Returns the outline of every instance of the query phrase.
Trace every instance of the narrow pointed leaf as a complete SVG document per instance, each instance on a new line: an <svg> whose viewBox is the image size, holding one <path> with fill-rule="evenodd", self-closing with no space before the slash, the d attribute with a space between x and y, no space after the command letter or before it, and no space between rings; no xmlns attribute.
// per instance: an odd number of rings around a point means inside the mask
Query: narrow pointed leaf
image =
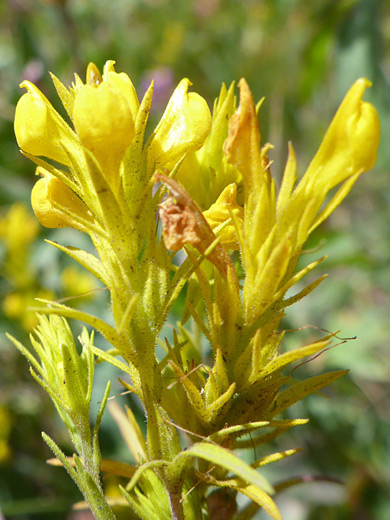
<svg viewBox="0 0 390 520"><path fill-rule="evenodd" d="M240 486L235 487L238 491L246 496L256 503L270 515L272 519L277 520L282 520L282 517L277 507L271 497L265 492L257 487L253 485L244 485Z"/></svg>
<svg viewBox="0 0 390 520"><path fill-rule="evenodd" d="M93 353L98 357L103 360L109 363L125 373L131 376L131 371L128 365L127 365L118 359L114 356L105 351L102 350L94 346L89 347Z"/></svg>
<svg viewBox="0 0 390 520"><path fill-rule="evenodd" d="M277 415L297 402L301 400L308 395L317 391L350 372L347 370L340 370L312 377L304 381L297 383L280 393L275 402L273 407L270 411L272 417Z"/></svg>
<svg viewBox="0 0 390 520"><path fill-rule="evenodd" d="M73 259L81 265L91 273L98 279L107 287L110 287L109 277L105 271L103 265L97 257L80 249L70 246L66 247L59 244L50 240L46 240L46 242L58 249L64 252Z"/></svg>
<svg viewBox="0 0 390 520"><path fill-rule="evenodd" d="M286 352L278 356L265 366L260 375L261 378L265 378L276 371L280 371L281 370L288 365L303 358L311 355L316 353L325 348L329 345L329 339L324 339L326 340L319 341L303 347Z"/></svg>
<svg viewBox="0 0 390 520"><path fill-rule="evenodd" d="M206 407L205 412L205 419L211 424L212 424L219 419L218 415L221 414L225 406L227 408L232 398L236 388L236 383L232 383L226 391L225 393L221 395L214 401L208 406Z"/></svg>
<svg viewBox="0 0 390 520"><path fill-rule="evenodd" d="M272 494L274 491L272 487L265 479L265 478L250 466L236 456L230 451L220 446L206 442L202 442L192 445L188 450L184 451L177 455L173 462L194 457L198 457L217 465L235 474L249 484L257 486L266 492Z"/></svg>

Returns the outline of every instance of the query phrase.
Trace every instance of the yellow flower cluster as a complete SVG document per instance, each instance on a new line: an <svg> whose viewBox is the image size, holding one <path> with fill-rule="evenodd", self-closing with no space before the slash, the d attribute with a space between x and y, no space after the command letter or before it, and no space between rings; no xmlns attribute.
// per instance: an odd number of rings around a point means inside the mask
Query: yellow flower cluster
<svg viewBox="0 0 390 520"><path fill-rule="evenodd" d="M275 490L253 469L295 453L294 449L257 460L251 467L228 451L259 445L305 420L273 420L288 407L345 374L341 370L296 383L282 373L288 365L320 351L329 344L331 336L289 352L278 352L284 334L278 328L285 308L307 295L323 280L323 276L290 298L285 294L322 260L313 262L297 272L296 266L308 236L343 200L361 174L374 166L379 140L379 119L373 106L361 99L370 82L359 78L346 95L306 173L298 181L297 164L292 144L279 191L270 173L269 144L262 145L256 105L245 79L239 82L240 95L237 107L233 86L223 87L211 113L204 98L188 90L191 82L184 78L175 90L158 125L147 140L144 135L152 100L153 84L140 102L128 75L114 72L114 61L108 61L101 75L94 64L88 65L85 84L78 76L68 89L53 75L53 81L72 125L67 124L41 92L30 82L21 83L27 91L16 106L15 133L22 152L37 164L40 177L32 192L32 206L39 221L48 228L70 226L90 235L98 255L52 243L82 265L109 289L114 324L53 301L43 312L81 320L98 330L114 348L104 352L93 345L93 338L84 338L85 354L78 356L65 321L41 319L34 348L45 355L43 363L53 376L48 390L59 409L66 400L73 416L63 413L70 432L77 431L80 413L86 422L90 421L88 408L93 376L93 354L130 375L132 384L122 383L142 401L147 418L147 442L129 414L131 442L144 446L146 465L138 468L123 495L136 512L155 511L176 518L200 518L206 502L206 485L197 487L190 470L192 458L200 459L204 483L244 493L277 520L282 518L270 496ZM206 368L200 345L194 346L180 324L161 361L156 358L155 346L170 309L188 281L182 324L191 316L213 351L215 364ZM110 518L108 503L103 515L100 509L105 500L99 498L99 455L88 470L95 480L96 487L85 486L84 494L98 518ZM176 425L203 439L182 451ZM81 462L77 464L77 474L53 442L51 447L77 483L83 474ZM87 449L75 447L84 462L90 461L95 446L88 434ZM273 431L247 442L239 438L242 434L266 427ZM188 257L178 266L170 252L184 248ZM61 352L52 357L59 341L55 329L61 325L64 338ZM13 341L41 374L43 370L23 346ZM239 250L242 269L237 267L228 251ZM159 240L157 214L161 223L163 240ZM54 387L64 380L65 385L59 394ZM52 358L58 364L52 373ZM140 479L141 492L134 489ZM229 470L237 476L227 478ZM116 359L119 353L126 363Z"/></svg>
<svg viewBox="0 0 390 520"><path fill-rule="evenodd" d="M239 223L243 223L243 204L237 204L237 187L245 186L246 214L245 239L255 241L250 252L254 256L271 231L278 242L288 236L294 250L298 250L306 240L308 233L324 220L345 195L358 176L374 165L379 135L379 126L375 109L368 103L362 102L363 93L369 82L363 78L357 81L346 96L319 150L296 189L296 163L292 146L279 196L275 202L275 188L267 168L266 149L259 150L260 138L255 107L248 85L242 80L240 106L235 114L233 88L222 90L212 120L206 101L196 93L188 93L189 81L184 78L177 87L160 122L145 147L146 161L137 167L145 169L147 179L159 168L173 169L183 158L176 178L184 184L201 208L213 229L229 221L220 231L220 242L230 249L238 249L238 237L231 219L231 211ZM120 194L124 181L133 184L124 171L132 160L130 152L135 140L140 137L140 123L146 125L145 102L142 111L134 86L126 73L115 73L113 60L105 64L102 77L94 64L88 65L85 85L77 75L70 90L53 76L54 83L74 127L73 131L40 91L27 80L21 84L28 91L18 102L15 119L15 131L19 146L26 155L47 158L68 167L69 172L48 170L41 166L36 173L43 176L34 189L32 195L33 208L41 223L47 227L71 226L79 228L96 216L93 200L94 180L85 175L85 154L91 152L115 195ZM326 195L333 187L348 179L348 183L330 206L322 208ZM255 234L251 230L258 228L260 221L262 230ZM257 272L262 266L256 262L254 268Z"/></svg>
<svg viewBox="0 0 390 520"><path fill-rule="evenodd" d="M53 75L53 80L66 110L74 126L74 131L58 113L43 94L31 82L25 81L20 85L28 91L18 102L15 117L15 132L19 146L26 155L48 158L69 168L71 175L59 174L41 168L37 173L44 176L44 181L33 193L33 207L42 224L48 227L58 227L70 225L71 216L61 221L60 212L64 216L66 207L72 212L88 219L88 212L60 182L68 186L88 205L89 196L93 190L93 180L87 177L80 171L84 165L86 153L90 152L98 163L104 176L116 194L121 190L121 181L124 177L123 169L131 158L125 154L142 132L142 125L146 125L148 111L147 98L141 110L136 92L128 75L115 72L113 60L105 64L102 77L94 64L88 65L85 85L76 74L72 87L68 89ZM158 167L170 168L186 153L201 147L208 133L211 122L211 116L206 101L197 94L187 92L190 82L184 78L177 87L158 126L149 140L146 149L149 177ZM80 188L84 184L84 196L73 184ZM151 97L152 87L147 97ZM53 177L57 178L58 182L53 181ZM60 195L61 188L65 192Z"/></svg>

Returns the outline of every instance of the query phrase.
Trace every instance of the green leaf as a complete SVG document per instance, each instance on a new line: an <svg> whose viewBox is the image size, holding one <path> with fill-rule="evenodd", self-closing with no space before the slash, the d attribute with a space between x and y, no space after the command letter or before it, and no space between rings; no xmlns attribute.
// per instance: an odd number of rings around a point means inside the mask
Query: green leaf
<svg viewBox="0 0 390 520"><path fill-rule="evenodd" d="M276 399L273 406L270 410L269 414L273 417L279 414L283 411L310 394L315 392L347 374L349 370L341 370L319 375L320 376L315 376L295 384L289 388L281 392Z"/></svg>
<svg viewBox="0 0 390 520"><path fill-rule="evenodd" d="M8 333L6 333L7 338L10 340L19 351L31 364L40 375L43 375L43 370L41 366L37 360L25 346Z"/></svg>
<svg viewBox="0 0 390 520"><path fill-rule="evenodd" d="M276 438L286 432L290 428L296 426L303 425L308 423L308 419L295 419L291 420L270 421L267 426L275 429L270 432L256 437L254 436L249 439L242 439L235 440L233 445L235 449L252 449L256 447L264 444L268 444Z"/></svg>
<svg viewBox="0 0 390 520"><path fill-rule="evenodd" d="M267 482L265 478L261 475L249 465L236 456L230 451L218 445L205 442L200 442L192 446L187 450L180 453L176 456L172 463L173 465L177 462L190 458L197 457L217 465L233 473L248 483L258 487L267 493L271 494L275 493L273 487Z"/></svg>
<svg viewBox="0 0 390 520"><path fill-rule="evenodd" d="M233 488L238 490L241 493L245 495L262 508L275 520L282 520L282 517L277 507L271 497L267 493L255 486L250 484L251 485L242 485L232 486Z"/></svg>
<svg viewBox="0 0 390 520"><path fill-rule="evenodd" d="M62 451L54 441L44 432L42 432L42 437L43 439L66 470L74 482L78 485L78 476L77 472L68 459Z"/></svg>
<svg viewBox="0 0 390 520"><path fill-rule="evenodd" d="M107 287L111 287L110 286L109 278L106 272L103 265L97 257L78 248L69 246L67 247L50 240L46 240L47 243L64 252L73 259L86 269L98 279Z"/></svg>
<svg viewBox="0 0 390 520"><path fill-rule="evenodd" d="M230 405L236 388L236 383L232 383L228 389L214 401L206 407L205 412L205 418L208 423L212 424L217 421L218 421L219 417L223 410L226 413L230 401Z"/></svg>
<svg viewBox="0 0 390 520"><path fill-rule="evenodd" d="M129 325L132 318L137 309L137 305L139 298L139 294L134 294L129 300L125 310L122 316L121 322L118 329L118 333L121 334L125 333L126 330Z"/></svg>
<svg viewBox="0 0 390 520"><path fill-rule="evenodd" d="M273 463L293 455L301 451L301 447L296 449L292 449L286 450L282 452L273 453L267 456L263 457L252 463L252 467L256 468L267 465L268 464Z"/></svg>
<svg viewBox="0 0 390 520"><path fill-rule="evenodd" d="M125 373L130 376L132 375L131 371L128 365L127 365L118 359L114 356L105 351L98 348L94 346L90 346L91 351L97 356L101 359L109 363Z"/></svg>
<svg viewBox="0 0 390 520"><path fill-rule="evenodd" d="M204 415L205 413L205 408L203 398L200 392L187 374L185 374L181 368L170 360L169 364L175 372L178 377L180 382L183 386L185 390L192 407L202 424L208 423L207 422Z"/></svg>
<svg viewBox="0 0 390 520"><path fill-rule="evenodd" d="M74 455L74 461L79 479L80 490L82 491L85 499L88 503L95 519L96 520L117 520L106 500L100 486L99 487L90 474L85 469L81 460L78 456Z"/></svg>
<svg viewBox="0 0 390 520"><path fill-rule="evenodd" d="M280 513L271 497L264 491L258 487L252 484L246 484L240 479L217 480L213 476L206 474L207 475L202 475L197 472L197 474L201 480L213 486L222 487L233 489L238 491L245 495L262 508L275 520L282 520Z"/></svg>
<svg viewBox="0 0 390 520"><path fill-rule="evenodd" d="M252 294L249 305L253 306L256 310L256 314L253 318L257 318L272 302L278 287L283 279L290 262L291 250L291 240L289 236L280 242L272 251L266 263L257 274L254 282L254 286L251 290ZM254 296L254 291L258 292L258 296ZM245 302L246 307L249 304Z"/></svg>
<svg viewBox="0 0 390 520"><path fill-rule="evenodd" d="M112 382L108 381L98 414L93 428L92 438L94 461L94 466L100 468L101 462L101 455L98 436L101 422L105 409L110 391L111 383Z"/></svg>
<svg viewBox="0 0 390 520"><path fill-rule="evenodd" d="M120 491L125 498L128 502L131 507L139 517L142 520L161 520L158 514L155 510L152 503L141 493L136 491L137 500L130 495L122 486L119 486Z"/></svg>
<svg viewBox="0 0 390 520"><path fill-rule="evenodd" d="M307 286L301 291L295 295L282 301L280 306L284 308L293 304L300 300L306 296L316 288L328 275L324 274L316 280Z"/></svg>
<svg viewBox="0 0 390 520"><path fill-rule="evenodd" d="M278 291L275 296L275 301L281 299L290 288L301 280L304 276L315 268L328 257L325 255L319 259L309 264L298 272L287 281Z"/></svg>
<svg viewBox="0 0 390 520"><path fill-rule="evenodd" d="M266 365L259 375L259 379L262 379L268 376L277 371L281 370L288 365L303 358L313 354L327 347L329 343L329 339L328 338L318 341L304 347L292 350L284 353L278 356Z"/></svg>
<svg viewBox="0 0 390 520"><path fill-rule="evenodd" d="M217 432L216 432L209 436L210 440L215 441L219 441L231 436L235 434L238 435L244 435L245 433L261 428L270 426L270 421L258 421L256 422L251 422L239 425L224 428Z"/></svg>
<svg viewBox="0 0 390 520"><path fill-rule="evenodd" d="M161 468L170 464L172 464L167 461L161 460L152 460L154 461L147 462L141 465L137 470L128 484L127 485L125 490L130 491L134 488L138 481L147 470L150 470L156 468Z"/></svg>

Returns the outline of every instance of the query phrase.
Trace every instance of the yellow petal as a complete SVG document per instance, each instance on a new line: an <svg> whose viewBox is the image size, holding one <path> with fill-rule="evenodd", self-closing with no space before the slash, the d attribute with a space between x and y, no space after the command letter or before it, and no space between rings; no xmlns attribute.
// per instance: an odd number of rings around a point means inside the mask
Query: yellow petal
<svg viewBox="0 0 390 520"><path fill-rule="evenodd" d="M69 164L69 160L64 150L64 145L68 143L68 150L74 143L71 130L37 87L28 81L24 81L20 86L26 88L28 92L21 97L16 107L14 128L16 137L18 144L23 151L36 156L43 156L54 160L64 164Z"/></svg>
<svg viewBox="0 0 390 520"><path fill-rule="evenodd" d="M120 89L110 82L103 82L96 86L87 84L78 92L74 102L73 115L74 126L83 145L92 152L104 167L106 160L120 162L126 149L130 144L134 136L134 122L128 101Z"/></svg>
<svg viewBox="0 0 390 520"><path fill-rule="evenodd" d="M337 112L326 134L318 151L302 179L294 191L296 164L294 155L290 154L281 190L279 194L277 212L278 226L276 236L279 241L286 233L291 236L295 248L300 249L313 229L329 216L346 196L360 175L371 168L375 164L380 134L380 128L378 116L374 107L369 103L362 101L364 91L371 84L368 80L361 78L355 82L346 95ZM323 204L329 191L342 182L343 184L323 209Z"/></svg>
<svg viewBox="0 0 390 520"><path fill-rule="evenodd" d="M302 180L304 184L319 184L318 189L325 188L329 190L350 176L358 172L362 173L372 168L376 161L377 151L379 143L380 129L379 119L375 108L369 103L361 101L365 90L371 84L366 78L359 78L347 93L334 118L317 153Z"/></svg>
<svg viewBox="0 0 390 520"><path fill-rule="evenodd" d="M220 226L225 222L231 220L231 212L236 216L236 222L242 225L244 214L243 208L237 204L236 198L237 194L237 187L234 183L227 186L220 195L215 203L211 205L209 209L203 212L204 216L213 230ZM227 249L235 250L239 249L239 244L234 223L230 221L217 235L220 239L220 243Z"/></svg>
<svg viewBox="0 0 390 520"><path fill-rule="evenodd" d="M242 184L242 175L233 165L228 163L223 152L223 144L228 134L229 121L236 108L235 103L234 83L229 87L228 91L223 83L219 96L214 103L211 129L202 147L195 152L187 153L175 177L191 195L203 210L209 208L217 199L226 186L232 183Z"/></svg>
<svg viewBox="0 0 390 520"><path fill-rule="evenodd" d="M71 213L79 216L90 221L90 217L87 207L75 194L71 189L58 179L39 168L38 171L46 176L37 181L33 188L31 195L31 201L33 210L40 223L47 228L75 227L75 223L71 216L60 210L58 206L61 206Z"/></svg>
<svg viewBox="0 0 390 520"><path fill-rule="evenodd" d="M176 88L169 102L161 120L151 137L148 148L148 161L150 167L153 171L160 167L164 167L169 169L187 152L198 150L203 144L211 128L211 116L209 108L205 100L199 94L187 91L190 84L189 79L183 79Z"/></svg>
<svg viewBox="0 0 390 520"><path fill-rule="evenodd" d="M139 106L139 102L137 94L133 84L130 78L127 74L123 73L116 73L114 69L114 61L111 60L105 63L103 75L103 81L108 83L122 92L128 102L133 119L135 121L138 112Z"/></svg>

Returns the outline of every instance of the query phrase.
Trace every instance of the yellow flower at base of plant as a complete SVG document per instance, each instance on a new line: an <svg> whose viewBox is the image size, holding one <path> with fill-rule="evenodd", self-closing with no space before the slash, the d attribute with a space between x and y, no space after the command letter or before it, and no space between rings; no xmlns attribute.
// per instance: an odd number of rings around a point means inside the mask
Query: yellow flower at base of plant
<svg viewBox="0 0 390 520"><path fill-rule="evenodd" d="M33 188L31 196L31 202L33 210L40 223L47 228L52 228L73 227L77 229L79 227L73 216L82 217L87 220L91 220L87 207L75 194L72 190L61 181L47 172L42 168L38 168L38 173L42 173L44 176L36 182Z"/></svg>
<svg viewBox="0 0 390 520"><path fill-rule="evenodd" d="M90 273L81 270L73 266L68 266L61 272L61 285L64 292L67 296L76 296L83 295L83 302L88 297L90 298L97 288L96 279L92 277Z"/></svg>
<svg viewBox="0 0 390 520"><path fill-rule="evenodd" d="M19 255L22 248L24 249L34 241L38 234L39 230L39 226L35 218L23 203L14 203L10 208L8 212L5 216L0 216L0 238L8 249L14 251Z"/></svg>

